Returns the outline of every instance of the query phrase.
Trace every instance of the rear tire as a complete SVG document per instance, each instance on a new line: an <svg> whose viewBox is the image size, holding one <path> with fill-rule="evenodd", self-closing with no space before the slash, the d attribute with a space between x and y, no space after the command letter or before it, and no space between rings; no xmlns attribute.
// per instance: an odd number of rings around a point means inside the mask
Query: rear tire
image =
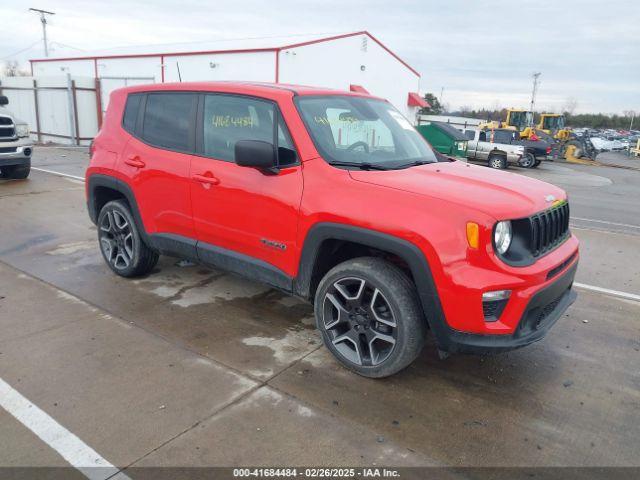
<svg viewBox="0 0 640 480"><path fill-rule="evenodd" d="M506 169L507 167L507 161L506 157L502 155L493 154L489 156L488 161L488 165L490 168L499 169Z"/></svg>
<svg viewBox="0 0 640 480"><path fill-rule="evenodd" d="M529 169L534 168L536 165L536 161L535 157L532 153L528 152L520 158L519 165L520 166Z"/></svg>
<svg viewBox="0 0 640 480"><path fill-rule="evenodd" d="M371 378L382 378L399 372L415 360L424 346L427 326L414 284L404 272L390 262L374 257L362 257L346 261L332 268L320 282L315 295L314 309L317 325L326 346L343 366L363 376Z"/></svg>
<svg viewBox="0 0 640 480"><path fill-rule="evenodd" d="M127 204L121 200L109 201L101 210L97 221L99 246L104 259L113 272L124 277L134 277L148 274L155 266L159 258L159 254L145 244L140 234Z"/></svg>
<svg viewBox="0 0 640 480"><path fill-rule="evenodd" d="M2 167L2 170L0 176L1 178L12 179L26 179L29 175L31 166L30 163L26 165L18 165Z"/></svg>

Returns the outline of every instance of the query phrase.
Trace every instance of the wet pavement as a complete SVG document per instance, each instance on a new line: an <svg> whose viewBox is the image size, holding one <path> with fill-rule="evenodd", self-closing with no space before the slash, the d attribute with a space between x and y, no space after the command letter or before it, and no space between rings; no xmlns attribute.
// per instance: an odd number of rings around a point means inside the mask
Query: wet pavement
<svg viewBox="0 0 640 480"><path fill-rule="evenodd" d="M412 367L386 380L366 380L345 370L327 353L314 329L311 307L299 300L231 275L163 256L153 274L133 281L116 277L104 263L98 249L95 230L86 213L83 182L35 170L28 181L0 181L0 378L116 467L147 466L290 465L489 466L640 466L640 303L582 289L576 302L543 341L524 349L492 357L457 355L439 361L432 340ZM640 222L632 204L640 193L640 172L609 168L549 164L525 174L560 184L570 192L576 232L582 242L582 259L576 282L640 294ZM0 466L67 465L61 455L0 407ZM33 165L81 177L87 156L82 150L41 149Z"/></svg>

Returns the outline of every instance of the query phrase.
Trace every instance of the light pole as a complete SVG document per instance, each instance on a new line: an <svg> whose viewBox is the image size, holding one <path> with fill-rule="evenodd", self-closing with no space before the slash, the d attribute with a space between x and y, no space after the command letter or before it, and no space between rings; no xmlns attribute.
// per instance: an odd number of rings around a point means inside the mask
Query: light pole
<svg viewBox="0 0 640 480"><path fill-rule="evenodd" d="M533 85L531 99L530 110L532 113L534 112L535 100L536 95L538 86L538 80L541 74L541 72L536 72L532 74L533 80Z"/></svg>
<svg viewBox="0 0 640 480"><path fill-rule="evenodd" d="M29 10L34 12L39 13L43 31L43 35L44 49L45 57L48 57L48 49L47 34L46 30L47 22L46 15L55 15L55 13L53 12L43 10L34 8L29 8Z"/></svg>

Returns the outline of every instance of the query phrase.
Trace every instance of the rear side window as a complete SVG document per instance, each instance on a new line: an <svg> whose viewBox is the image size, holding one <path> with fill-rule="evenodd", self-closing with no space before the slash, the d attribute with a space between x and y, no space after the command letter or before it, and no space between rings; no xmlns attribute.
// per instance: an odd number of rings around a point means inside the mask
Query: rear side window
<svg viewBox="0 0 640 480"><path fill-rule="evenodd" d="M465 137L470 140L474 140L475 136L475 131L471 130L465 130L464 133Z"/></svg>
<svg viewBox="0 0 640 480"><path fill-rule="evenodd" d="M132 134L135 134L135 129L138 113L143 95L139 94L132 94L127 96L127 99L123 119L123 126L125 130Z"/></svg>
<svg viewBox="0 0 640 480"><path fill-rule="evenodd" d="M152 145L171 150L188 151L190 146L190 134L195 95L190 93L154 93L147 96L142 135L143 140Z"/></svg>

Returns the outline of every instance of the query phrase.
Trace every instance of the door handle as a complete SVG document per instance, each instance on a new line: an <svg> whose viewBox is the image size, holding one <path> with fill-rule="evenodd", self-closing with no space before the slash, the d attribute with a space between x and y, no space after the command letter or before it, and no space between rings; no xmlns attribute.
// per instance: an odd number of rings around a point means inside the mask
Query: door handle
<svg viewBox="0 0 640 480"><path fill-rule="evenodd" d="M129 155L125 160L125 164L132 166L136 168L144 168L146 164L142 161L138 155Z"/></svg>
<svg viewBox="0 0 640 480"><path fill-rule="evenodd" d="M211 185L218 185L220 182L220 180L214 176L211 172L206 172L203 174L195 174L193 175L193 179L198 181L204 184Z"/></svg>

